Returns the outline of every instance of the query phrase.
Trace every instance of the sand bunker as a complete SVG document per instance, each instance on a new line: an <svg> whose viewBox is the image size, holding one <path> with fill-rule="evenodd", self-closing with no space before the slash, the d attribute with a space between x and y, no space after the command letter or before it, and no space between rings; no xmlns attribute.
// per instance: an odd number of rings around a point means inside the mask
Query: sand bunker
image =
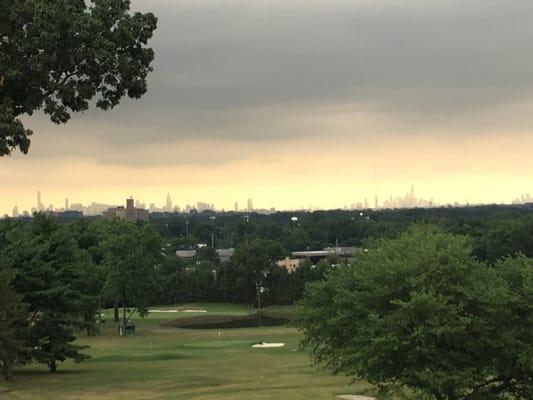
<svg viewBox="0 0 533 400"><path fill-rule="evenodd" d="M285 343L271 343L264 342L256 344L255 344L250 347L254 348L276 348L285 346Z"/></svg>
<svg viewBox="0 0 533 400"><path fill-rule="evenodd" d="M177 310L172 309L164 310L152 309L148 311L151 313L176 313L179 311Z"/></svg>
<svg viewBox="0 0 533 400"><path fill-rule="evenodd" d="M377 400L373 397L372 397L361 395L339 395L335 397L340 400Z"/></svg>
<svg viewBox="0 0 533 400"><path fill-rule="evenodd" d="M207 312L207 310L197 309L199 310L191 309L186 309L188 310L184 310L181 312L192 313L203 313Z"/></svg>

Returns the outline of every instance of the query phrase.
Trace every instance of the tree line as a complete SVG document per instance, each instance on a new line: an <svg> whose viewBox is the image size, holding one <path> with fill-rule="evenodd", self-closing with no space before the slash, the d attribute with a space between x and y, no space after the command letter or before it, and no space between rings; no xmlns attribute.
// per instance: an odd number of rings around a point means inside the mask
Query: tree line
<svg viewBox="0 0 533 400"><path fill-rule="evenodd" d="M0 224L0 293L2 306L0 310L0 369L5 379L11 379L14 365L36 362L47 365L51 373L56 371L58 363L68 358L79 362L87 358L81 346L75 344L76 335L83 331L90 336L97 333L97 317L102 306L112 304L123 309L123 323L127 323L126 309L133 308L144 315L149 304L148 294L156 287L155 272L161 261L161 238L150 225L142 227L119 220L105 221L90 226L83 220L71 225L59 224L56 218L36 213L31 222L4 220Z"/></svg>
<svg viewBox="0 0 533 400"><path fill-rule="evenodd" d="M258 305L257 290L261 291L262 304L289 304L301 298L306 283L321 278L327 269L327 262L314 267L308 262L292 275L275 264L286 252L279 243L271 240L253 239L239 246L229 264L221 264L213 248L201 248L194 259L186 262L175 256L172 245L164 240L152 224L132 223L117 219L79 220L66 224L49 215L38 213L30 220L3 219L0 224L0 369L5 379L11 379L14 366L35 362L45 364L51 372L55 372L59 362L69 359L79 362L88 358L74 341L79 334L94 335L98 333L101 309L114 308L114 321L125 327L134 312L145 317L150 306L156 304L173 304L192 301L222 301Z"/></svg>
<svg viewBox="0 0 533 400"><path fill-rule="evenodd" d="M473 253L478 259L492 263L510 254L521 252L528 256L533 256L533 205L513 206L487 206L455 208L449 207L426 209L344 211L340 210L305 212L280 212L270 215L235 213L198 213L152 216L151 223L173 250L188 249L199 243L210 244L213 234L216 248L238 247L243 243L255 239L273 240L280 243L284 250L288 252L310 249L317 250L337 245L346 246L364 247L369 239L394 238L414 223L422 222L440 227L443 231L472 237ZM296 225L291 222L292 216L298 218Z"/></svg>
<svg viewBox="0 0 533 400"><path fill-rule="evenodd" d="M445 323L479 317L476 312L488 313L475 325L457 327L456 336L446 336L441 345L425 355L416 355L417 362L406 366L402 373L421 372L415 368L436 368L428 365L433 356L444 354L455 339L467 342L464 335L495 335L494 326L504 327L504 320L490 320L488 316L503 316L520 338L506 331L494 336L494 346L515 346L523 359L530 360L531 349L524 345L530 338L521 327L531 323L531 270L533 219L528 208L484 208L452 209L353 212L337 211L299 214L297 224L290 224L290 214L259 215L217 214L215 222L205 214L171 216L134 224L122 220L82 219L66 223L52 216L37 214L31 219L4 219L0 223L0 369L6 379L12 378L14 366L34 362L43 363L53 372L67 357L80 362L87 357L75 341L77 335L97 335L101 308L113 308L115 321L125 326L134 311L145 316L150 306L194 301L231 302L255 305L302 303L306 312L299 322L315 360L329 365L332 370L362 377L390 388L396 384L418 388L415 378L396 375L398 369L385 376L376 365L369 366L377 375L350 364L335 364L353 356L359 359L353 339L343 337L337 329L350 329L355 320L369 342L383 335L417 334L416 339L428 345L448 329ZM336 245L357 245L361 250L353 263L334 257L314 263L307 259L292 274L275 263L294 250L316 249ZM229 263L221 263L213 247L200 247L192 260L179 259L175 250L193 247L215 234L215 247L235 246L235 252ZM383 349L381 362L403 358L404 353L394 353L390 348L408 350L415 336L391 338L393 347ZM486 373L496 379L493 366L471 372L470 382ZM514 384L517 358L509 361L508 386ZM391 312L391 318L387 325L401 330L388 332L378 325ZM470 362L488 350L481 346L468 355ZM412 321L410 326L393 325L406 315ZM435 397L450 399L468 398L466 389L455 397ZM474 304L467 312L459 308L467 300ZM372 301L356 312L361 300ZM395 314L416 306L412 314ZM443 378L439 391L452 382ZM493 362L506 352L494 353ZM496 383L490 382L485 385L493 391ZM325 302L327 296L339 301ZM454 355L467 352L464 347ZM444 369L435 373L445 376ZM438 384L429 380L424 385Z"/></svg>

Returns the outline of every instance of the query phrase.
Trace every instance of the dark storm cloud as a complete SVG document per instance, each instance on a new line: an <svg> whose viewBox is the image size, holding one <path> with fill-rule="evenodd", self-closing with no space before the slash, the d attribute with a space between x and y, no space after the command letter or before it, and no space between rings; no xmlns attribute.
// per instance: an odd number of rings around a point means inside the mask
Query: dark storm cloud
<svg viewBox="0 0 533 400"><path fill-rule="evenodd" d="M259 106L298 102L372 101L389 103L390 108L407 109L405 89L415 106L428 105L428 98L451 97L450 89L458 89L461 99L468 90L465 102L475 107L490 103L486 92L495 91L495 102L505 101L530 89L533 83L533 54L530 45L533 34L533 3L526 1L380 1L364 2L329 1L241 2L196 0L192 2L169 1L152 3L161 9L161 29L157 37L158 59L152 88L160 92L163 105L167 103L186 109L226 110L238 107ZM422 94L421 99L408 93Z"/></svg>
<svg viewBox="0 0 533 400"><path fill-rule="evenodd" d="M168 142L190 138L244 140L263 140L336 133L316 131L290 117L293 111L301 116L325 108L348 105L356 112L361 109L406 125L405 131L414 131L418 125L428 126L433 121L453 121L453 128L460 133L482 131L486 128L480 115L499 113L509 124L509 129L522 129L531 121L513 116L512 105L531 100L533 88L533 4L530 0L498 1L489 0L423 1L370 0L366 1L214 0L133 0L132 8L153 11L161 20L153 43L156 53L155 69L150 78L149 93L138 102L126 101L111 113L90 111L71 126L91 126L91 132L99 141L117 143L126 140L133 144ZM65 130L47 129L50 135L63 135ZM354 127L354 134L365 134Z"/></svg>

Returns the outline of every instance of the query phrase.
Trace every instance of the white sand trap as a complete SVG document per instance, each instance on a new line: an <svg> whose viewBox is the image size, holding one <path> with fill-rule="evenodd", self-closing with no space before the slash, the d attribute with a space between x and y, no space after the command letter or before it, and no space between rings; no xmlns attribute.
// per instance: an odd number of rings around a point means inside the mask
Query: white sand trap
<svg viewBox="0 0 533 400"><path fill-rule="evenodd" d="M154 310L149 310L150 313L176 313L179 311L177 310L170 310L172 309L167 310L163 310L153 309Z"/></svg>
<svg viewBox="0 0 533 400"><path fill-rule="evenodd" d="M203 313L207 312L207 310L203 310L201 309L197 310L191 309L187 309L189 310L183 310L183 312L190 313Z"/></svg>
<svg viewBox="0 0 533 400"><path fill-rule="evenodd" d="M269 343L264 342L256 344L255 344L250 347L254 348L277 348L285 346L285 343Z"/></svg>
<svg viewBox="0 0 533 400"><path fill-rule="evenodd" d="M340 400L377 400L373 397L372 397L361 395L339 395L335 397Z"/></svg>

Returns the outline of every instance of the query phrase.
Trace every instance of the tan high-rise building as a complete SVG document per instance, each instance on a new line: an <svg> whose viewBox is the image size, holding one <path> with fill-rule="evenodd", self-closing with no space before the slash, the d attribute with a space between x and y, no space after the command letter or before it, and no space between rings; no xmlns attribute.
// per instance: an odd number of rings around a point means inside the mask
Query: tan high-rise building
<svg viewBox="0 0 533 400"><path fill-rule="evenodd" d="M121 206L104 211L103 216L110 219L115 218L119 218L124 219L130 222L135 222L139 220L144 221L149 221L149 214L148 210L141 208L136 208L134 205L134 201L131 197L126 200L126 207Z"/></svg>

